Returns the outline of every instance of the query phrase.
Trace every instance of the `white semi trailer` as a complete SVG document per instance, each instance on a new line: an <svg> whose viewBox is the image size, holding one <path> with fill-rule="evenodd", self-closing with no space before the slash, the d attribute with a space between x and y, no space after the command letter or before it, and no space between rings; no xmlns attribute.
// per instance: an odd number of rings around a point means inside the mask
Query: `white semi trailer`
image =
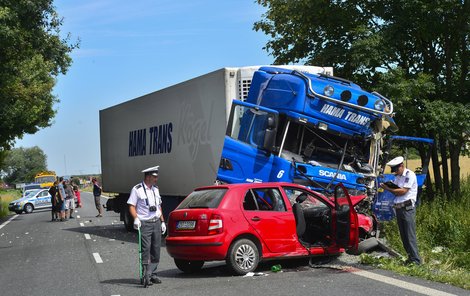
<svg viewBox="0 0 470 296"><path fill-rule="evenodd" d="M129 230L132 226L126 203L131 188L143 179L142 170L155 165L160 165L158 185L163 198L165 216L188 194L196 187L210 185L216 181L231 107L233 100L243 100L247 97L253 74L260 66L238 68L224 68L137 98L100 111L100 132L102 183L104 191L117 193L116 198L108 201L108 209L121 213L121 218ZM296 70L304 73L333 75L331 67L298 66L280 66L285 69Z"/></svg>

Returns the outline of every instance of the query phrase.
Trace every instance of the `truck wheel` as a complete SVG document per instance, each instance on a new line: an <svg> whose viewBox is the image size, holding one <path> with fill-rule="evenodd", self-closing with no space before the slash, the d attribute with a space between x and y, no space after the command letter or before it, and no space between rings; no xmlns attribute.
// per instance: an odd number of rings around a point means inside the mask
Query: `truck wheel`
<svg viewBox="0 0 470 296"><path fill-rule="evenodd" d="M258 249L254 242L248 239L241 239L234 242L229 249L228 254L226 261L228 266L233 273L237 275L244 275L255 270L257 268L259 261L259 254Z"/></svg>
<svg viewBox="0 0 470 296"><path fill-rule="evenodd" d="M204 261L192 260L186 260L178 259L174 259L175 264L178 268L179 269L185 273L194 273L198 271L203 267L204 263Z"/></svg>
<svg viewBox="0 0 470 296"><path fill-rule="evenodd" d="M32 204L29 203L25 205L24 208L25 213L27 213L28 214L33 212L33 208L34 209Z"/></svg>
<svg viewBox="0 0 470 296"><path fill-rule="evenodd" d="M132 216L130 214L128 209L125 209L123 214L123 219L126 230L130 232L134 230L133 225L133 221L134 223Z"/></svg>

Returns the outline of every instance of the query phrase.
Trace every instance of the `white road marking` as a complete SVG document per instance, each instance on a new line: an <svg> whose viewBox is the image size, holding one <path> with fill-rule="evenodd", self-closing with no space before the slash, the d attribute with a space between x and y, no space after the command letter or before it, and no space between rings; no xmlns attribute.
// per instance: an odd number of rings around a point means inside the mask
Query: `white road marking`
<svg viewBox="0 0 470 296"><path fill-rule="evenodd" d="M81 216L77 215L77 218L80 219L80 217Z"/></svg>
<svg viewBox="0 0 470 296"><path fill-rule="evenodd" d="M84 227L84 223L80 223L80 226L83 227Z"/></svg>
<svg viewBox="0 0 470 296"><path fill-rule="evenodd" d="M99 254L100 253L93 253L93 256L97 264L98 263L103 263L103 262Z"/></svg>
<svg viewBox="0 0 470 296"><path fill-rule="evenodd" d="M409 290L418 293L426 295L435 296L455 296L455 294L448 293L434 289L400 280L385 276L366 271L354 268L349 270L352 274L355 274L360 276L391 285L396 286L400 288Z"/></svg>
<svg viewBox="0 0 470 296"><path fill-rule="evenodd" d="M8 224L8 223L20 215L15 215L13 216L9 219L0 225L0 229L1 229Z"/></svg>
<svg viewBox="0 0 470 296"><path fill-rule="evenodd" d="M91 236L87 233L84 234L84 235L87 240L91 239Z"/></svg>
<svg viewBox="0 0 470 296"><path fill-rule="evenodd" d="M75 213L78 213L78 210L75 210Z"/></svg>

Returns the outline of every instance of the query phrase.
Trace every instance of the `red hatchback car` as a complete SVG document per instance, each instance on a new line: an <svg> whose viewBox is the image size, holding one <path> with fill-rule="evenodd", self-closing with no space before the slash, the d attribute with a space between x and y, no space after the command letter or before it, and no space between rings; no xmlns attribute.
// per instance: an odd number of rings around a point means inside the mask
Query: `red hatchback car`
<svg viewBox="0 0 470 296"><path fill-rule="evenodd" d="M230 269L236 274L242 275L255 270L260 260L337 254L346 250L357 251L359 240L359 232L373 233L376 226L371 217L360 214L360 218L353 207L366 196L350 197L346 189L341 185L336 186L334 198L330 199L303 186L289 183L247 183L205 187L197 189L184 199L178 207L170 214L168 223L169 231L166 240L166 248L178 268L184 272L194 272L201 269L205 261L225 260Z"/></svg>

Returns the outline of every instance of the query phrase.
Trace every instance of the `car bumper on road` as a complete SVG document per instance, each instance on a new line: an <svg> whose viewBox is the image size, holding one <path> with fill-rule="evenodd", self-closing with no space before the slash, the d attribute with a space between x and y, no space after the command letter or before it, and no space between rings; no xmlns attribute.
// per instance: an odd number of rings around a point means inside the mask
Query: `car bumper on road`
<svg viewBox="0 0 470 296"><path fill-rule="evenodd" d="M19 205L9 205L8 207L9 211L13 211L13 212L22 210L22 207Z"/></svg>
<svg viewBox="0 0 470 296"><path fill-rule="evenodd" d="M222 236L211 236L207 237L196 236L192 237L166 237L166 247L168 254L172 257L177 259L194 260L214 261L219 260L224 260L227 254L228 246L224 244L224 240Z"/></svg>

